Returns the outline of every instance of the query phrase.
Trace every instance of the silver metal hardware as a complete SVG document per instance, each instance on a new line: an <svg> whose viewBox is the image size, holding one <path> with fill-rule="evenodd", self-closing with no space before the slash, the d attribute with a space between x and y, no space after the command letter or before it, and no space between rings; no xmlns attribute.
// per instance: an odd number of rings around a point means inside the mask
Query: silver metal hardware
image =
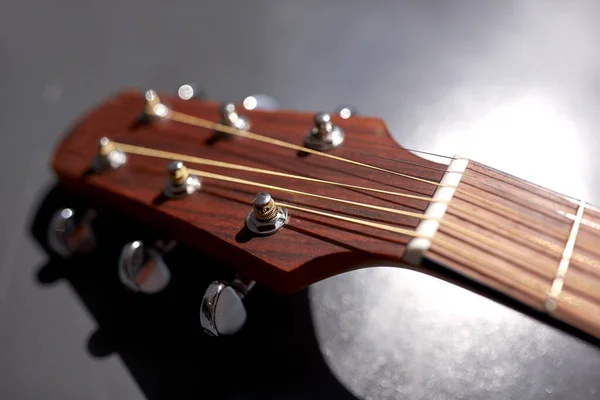
<svg viewBox="0 0 600 400"><path fill-rule="evenodd" d="M190 195L201 188L201 181L199 177L194 175L189 174L189 173L182 161L172 161L167 164L168 177L163 189L164 195L171 198L175 198Z"/></svg>
<svg viewBox="0 0 600 400"><path fill-rule="evenodd" d="M316 150L323 151L337 147L343 142L344 138L343 130L332 123L330 115L326 113L317 113L314 117L314 126L305 137L304 145L309 148Z"/></svg>
<svg viewBox="0 0 600 400"><path fill-rule="evenodd" d="M123 151L116 149L113 143L106 137L102 137L99 141L97 155L92 163L92 169L97 172L107 169L116 169L127 163L127 155Z"/></svg>
<svg viewBox="0 0 600 400"><path fill-rule="evenodd" d="M160 117L162 118L168 116L169 112L168 107L161 102L159 97L157 93L153 90L148 90L145 94L146 103L145 108L145 114L152 116Z"/></svg>
<svg viewBox="0 0 600 400"><path fill-rule="evenodd" d="M277 207L274 201L268 193L261 192L256 195L253 202L253 209L246 218L246 227L253 233L259 235L268 235L273 234L280 230L287 222L288 216L287 210L280 207Z"/></svg>
<svg viewBox="0 0 600 400"><path fill-rule="evenodd" d="M205 98L206 96L205 92L201 89L199 85L195 84L182 84L178 89L177 93L179 97L184 100L201 99Z"/></svg>
<svg viewBox="0 0 600 400"><path fill-rule="evenodd" d="M77 219L74 211L69 208L65 208L56 212L53 216L48 227L48 244L51 249L64 258L68 258L76 254L82 254L91 252L95 247L96 243L96 239L90 223L96 218L96 212L92 210L87 211L80 219Z"/></svg>
<svg viewBox="0 0 600 400"><path fill-rule="evenodd" d="M245 281L238 275L231 284L221 281L215 281L210 284L206 290L203 296L200 309L200 323L206 333L212 336L232 335L238 332L246 322L247 314L243 301L244 296L248 293L255 284L255 281Z"/></svg>
<svg viewBox="0 0 600 400"><path fill-rule="evenodd" d="M157 241L153 246L145 246L142 241L134 241L125 245L122 249L118 264L118 272L120 280L124 285L133 291L150 294L160 292L167 286L170 281L171 276L170 271L163 260L163 256L175 246L176 242L172 241L166 244L161 241Z"/></svg>
<svg viewBox="0 0 600 400"><path fill-rule="evenodd" d="M235 104L231 102L227 102L222 104L220 108L221 116L221 123L240 130L248 130L250 126L248 119L237 112Z"/></svg>
<svg viewBox="0 0 600 400"><path fill-rule="evenodd" d="M353 107L348 105L342 105L338 107L333 111L343 119L349 119L349 118L358 114L356 108Z"/></svg>
<svg viewBox="0 0 600 400"><path fill-rule="evenodd" d="M279 108L279 103L272 97L267 95L261 94L257 94L248 96L243 100L242 104L246 110L274 110Z"/></svg>

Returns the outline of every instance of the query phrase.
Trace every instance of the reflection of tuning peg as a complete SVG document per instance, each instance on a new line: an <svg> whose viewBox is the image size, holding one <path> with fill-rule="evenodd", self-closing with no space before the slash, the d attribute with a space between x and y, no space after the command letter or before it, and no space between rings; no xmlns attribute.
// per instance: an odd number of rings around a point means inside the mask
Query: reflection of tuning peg
<svg viewBox="0 0 600 400"><path fill-rule="evenodd" d="M245 109L250 110L274 110L279 108L279 104L276 99L270 96L262 94L254 94L246 97L243 101L243 105Z"/></svg>
<svg viewBox="0 0 600 400"><path fill-rule="evenodd" d="M48 244L51 250L63 257L67 258L77 254L81 254L90 252L94 249L96 242L95 236L90 223L95 219L97 214L94 210L89 210L83 214L81 218L77 218L73 209L69 208L65 208L56 212L53 216L48 227Z"/></svg>
<svg viewBox="0 0 600 400"><path fill-rule="evenodd" d="M121 252L118 266L119 278L124 285L132 290L150 294L159 292L165 288L170 281L171 274L162 257L176 245L174 241L164 245L161 241L157 241L153 246L145 246L142 241L133 241L124 246Z"/></svg>
<svg viewBox="0 0 600 400"><path fill-rule="evenodd" d="M355 107L347 105L341 105L335 109L334 113L340 116L341 118L346 119L350 118L350 117L358 115L358 113Z"/></svg>
<svg viewBox="0 0 600 400"><path fill-rule="evenodd" d="M205 99L206 95L205 91L197 84L182 84L178 89L177 93L180 98L184 100L201 99Z"/></svg>
<svg viewBox="0 0 600 400"><path fill-rule="evenodd" d="M242 300L255 284L255 281L244 281L239 275L230 284L220 281L214 281L209 285L204 294L201 305L200 314L200 319L201 325L207 334L213 336L232 335L238 332L243 326L247 318L247 313Z"/></svg>

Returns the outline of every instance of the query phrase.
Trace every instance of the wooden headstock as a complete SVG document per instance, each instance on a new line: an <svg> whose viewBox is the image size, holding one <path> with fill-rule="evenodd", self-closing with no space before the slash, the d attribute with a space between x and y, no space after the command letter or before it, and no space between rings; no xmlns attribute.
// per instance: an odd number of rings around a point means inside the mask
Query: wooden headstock
<svg viewBox="0 0 600 400"><path fill-rule="evenodd" d="M389 191L427 198L434 193L436 186L403 176L404 174L439 183L446 167L420 158L397 145L380 119L356 116L346 119L332 115L331 122L343 130L345 137L342 146L325 151L338 159L307 153L242 136L238 136L155 115L168 112L217 123L222 119L218 103L193 100L187 101L174 96L160 95L160 103L148 101L142 91L125 91L107 100L77 123L56 149L52 164L62 184L71 191L86 198L96 207L111 208L125 213L169 238L193 247L277 292L293 292L319 280L356 268L381 264L400 264L410 236L326 216L330 214L392 226L413 231L420 221L415 217L357 206L353 202L423 214L428 204L427 200L384 193ZM282 175L276 175L184 162L188 168L256 183L256 186L203 177L201 189L192 194L176 199L165 197L162 191L168 178L167 169L169 158L127 153L127 162L119 168L94 171L91 167L98 154L98 141L104 137L115 143L277 172ZM248 130L264 137L299 146L313 126L313 113L286 111L245 110L240 104L239 111L251 123ZM245 219L252 210L253 199L258 192L269 192L276 201L316 211L322 214L290 209L287 224L271 236L255 236L245 227ZM291 178L285 174L374 189L374 191ZM265 189L258 183L293 191ZM155 104L163 105L167 109L151 110ZM330 201L322 197L341 199L346 202ZM297 192L311 193L316 197L302 195ZM368 169L359 163L377 167ZM382 170L397 171L393 175Z"/></svg>

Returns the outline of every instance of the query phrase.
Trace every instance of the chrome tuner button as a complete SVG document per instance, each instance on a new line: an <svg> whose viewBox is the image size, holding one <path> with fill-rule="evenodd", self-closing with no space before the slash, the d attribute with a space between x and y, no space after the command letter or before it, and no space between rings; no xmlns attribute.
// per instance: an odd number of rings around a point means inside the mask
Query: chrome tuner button
<svg viewBox="0 0 600 400"><path fill-rule="evenodd" d="M175 241L164 246L160 241L149 247L144 245L143 241L134 241L125 245L122 249L118 264L118 272L120 280L125 286L133 291L150 294L160 292L167 286L170 281L171 276L170 271L163 260L163 255L175 246Z"/></svg>
<svg viewBox="0 0 600 400"><path fill-rule="evenodd" d="M116 169L127 163L127 157L124 152L116 148L114 144L106 137L102 137L98 143L97 155L92 164L92 169L96 172L107 169Z"/></svg>
<svg viewBox="0 0 600 400"><path fill-rule="evenodd" d="M198 84L184 84L179 87L177 91L178 97L184 100L202 99L206 98L206 94Z"/></svg>
<svg viewBox="0 0 600 400"><path fill-rule="evenodd" d="M91 252L95 247L96 243L96 239L90 223L97 217L95 211L90 210L83 214L82 218L76 218L75 212L71 208L66 208L56 212L53 216L48 227L48 244L51 250L64 258L68 258L76 254L82 254Z"/></svg>
<svg viewBox="0 0 600 400"><path fill-rule="evenodd" d="M270 96L262 94L254 94L246 97L242 102L243 106L246 110L274 110L279 108L279 104L276 99Z"/></svg>
<svg viewBox="0 0 600 400"><path fill-rule="evenodd" d="M343 119L348 119L353 116L358 115L358 113L355 107L347 105L342 105L338 107L337 107L334 112L335 114L340 116Z"/></svg>
<svg viewBox="0 0 600 400"><path fill-rule="evenodd" d="M200 322L202 327L206 333L212 336L217 336L232 335L238 332L246 322L247 314L243 301L244 297L254 285L254 281L244 282L237 276L231 284L221 281L215 281L210 284L203 295L200 311Z"/></svg>
<svg viewBox="0 0 600 400"><path fill-rule="evenodd" d="M342 129L332 123L330 114L324 113L317 113L314 117L314 126L308 133L305 138L304 145L309 148L316 150L323 151L332 149L342 144L344 137Z"/></svg>
<svg viewBox="0 0 600 400"><path fill-rule="evenodd" d="M253 202L253 208L246 218L246 227L253 233L257 235L270 235L277 232L286 224L288 217L287 210L277 206L274 201L268 193L261 192L256 195Z"/></svg>
<svg viewBox="0 0 600 400"><path fill-rule="evenodd" d="M222 104L220 108L221 118L221 123L240 130L248 130L250 126L248 119L238 113L235 104L231 102L227 102Z"/></svg>
<svg viewBox="0 0 600 400"><path fill-rule="evenodd" d="M189 173L182 161L172 161L167 164L167 170L168 176L163 189L163 193L166 197L173 198L181 197L193 194L193 193L201 188L201 181L199 177Z"/></svg>

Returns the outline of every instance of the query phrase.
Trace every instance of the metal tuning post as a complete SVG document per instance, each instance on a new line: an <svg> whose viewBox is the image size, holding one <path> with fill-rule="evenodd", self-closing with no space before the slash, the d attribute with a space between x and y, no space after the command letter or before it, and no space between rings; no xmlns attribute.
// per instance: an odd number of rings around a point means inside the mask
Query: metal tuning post
<svg viewBox="0 0 600 400"><path fill-rule="evenodd" d="M96 218L97 214L94 210L88 210L78 219L73 209L69 208L65 208L56 212L49 223L47 236L50 249L62 257L67 258L77 254L82 254L91 252L95 248L96 242L96 238L91 225L92 221Z"/></svg>
<svg viewBox="0 0 600 400"><path fill-rule="evenodd" d="M277 206L269 193L260 192L255 197L253 203L253 208L245 219L246 227L254 234L263 236L273 234L279 231L286 223L288 219L288 215L287 210Z"/></svg>
<svg viewBox="0 0 600 400"><path fill-rule="evenodd" d="M343 119L349 119L350 117L358 115L358 113L355 107L348 105L341 105L335 109L334 113L338 115Z"/></svg>
<svg viewBox="0 0 600 400"><path fill-rule="evenodd" d="M219 336L232 335L238 332L245 324L247 317L247 312L243 303L243 299L255 284L255 282L244 279L238 275L230 284L222 281L215 281L210 284L203 295L200 311L200 322L202 327L206 333L212 336Z"/></svg>
<svg viewBox="0 0 600 400"><path fill-rule="evenodd" d="M308 133L305 138L304 143L305 146L314 150L323 151L332 149L341 145L344 140L344 135L342 129L332 123L330 115L326 113L317 113L314 117L314 126Z"/></svg>
<svg viewBox="0 0 600 400"><path fill-rule="evenodd" d="M127 157L125 153L120 150L116 149L114 144L106 137L102 137L98 143L97 155L92 163L92 169L97 172L108 169L116 169L124 165L127 161Z"/></svg>
<svg viewBox="0 0 600 400"><path fill-rule="evenodd" d="M242 102L243 106L246 110L275 110L279 108L279 104L276 99L270 96L262 94L254 94L246 97Z"/></svg>
<svg viewBox="0 0 600 400"><path fill-rule="evenodd" d="M184 84L179 87L177 91L178 97L184 100L188 100L205 99L206 95L205 91L197 84L189 83L191 84Z"/></svg>
<svg viewBox="0 0 600 400"><path fill-rule="evenodd" d="M201 188L201 181L199 177L189 173L182 161L172 161L167 164L168 177L163 188L163 194L167 197L172 198L176 198L190 195Z"/></svg>
<svg viewBox="0 0 600 400"><path fill-rule="evenodd" d="M145 98L146 102L144 111L146 115L156 117L163 118L169 116L169 110L167 106L162 103L157 93L153 90L149 90L145 92Z"/></svg>
<svg viewBox="0 0 600 400"><path fill-rule="evenodd" d="M232 102L226 102L221 105L220 109L221 117L221 124L225 125L241 130L249 130L250 124L247 118L239 114L234 103Z"/></svg>
<svg viewBox="0 0 600 400"><path fill-rule="evenodd" d="M122 249L118 264L118 272L120 280L125 286L133 291L149 294L160 292L169 284L171 276L170 272L162 257L171 250L176 244L175 240L166 244L161 241L157 241L151 246L147 246L141 241L133 241L125 245Z"/></svg>

